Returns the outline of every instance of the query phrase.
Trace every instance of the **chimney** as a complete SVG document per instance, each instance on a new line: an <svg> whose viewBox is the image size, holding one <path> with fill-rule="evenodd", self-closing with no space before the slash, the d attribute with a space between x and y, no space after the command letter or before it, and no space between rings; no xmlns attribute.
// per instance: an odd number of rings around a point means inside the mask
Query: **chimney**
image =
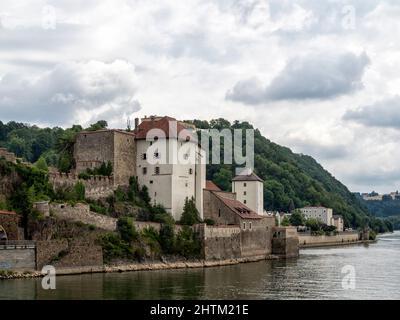
<svg viewBox="0 0 400 320"><path fill-rule="evenodd" d="M139 118L135 118L135 124L134 122L135 128L136 131L139 125Z"/></svg>

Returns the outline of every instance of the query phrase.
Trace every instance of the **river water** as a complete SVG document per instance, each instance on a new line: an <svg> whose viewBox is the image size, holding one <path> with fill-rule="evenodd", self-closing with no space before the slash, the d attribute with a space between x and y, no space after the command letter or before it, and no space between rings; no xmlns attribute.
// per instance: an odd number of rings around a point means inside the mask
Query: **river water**
<svg viewBox="0 0 400 320"><path fill-rule="evenodd" d="M59 276L56 280L56 290L42 290L41 279L0 280L0 299L400 299L400 232L381 236L376 244L317 249L308 249L302 250L299 258L285 261L268 261L213 268L131 272L123 273L94 274L71 276ZM341 285L346 276L345 288ZM342 273L344 266L346 273Z"/></svg>

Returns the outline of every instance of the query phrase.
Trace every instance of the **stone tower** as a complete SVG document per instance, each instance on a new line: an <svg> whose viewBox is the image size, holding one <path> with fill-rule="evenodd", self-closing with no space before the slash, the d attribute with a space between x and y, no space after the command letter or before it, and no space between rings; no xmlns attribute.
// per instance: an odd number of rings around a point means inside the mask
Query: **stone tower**
<svg viewBox="0 0 400 320"><path fill-rule="evenodd" d="M251 171L247 171L242 174L235 177L232 181L232 192L236 193L236 199L241 202L254 211L258 214L262 215L264 210L263 205L263 180Z"/></svg>

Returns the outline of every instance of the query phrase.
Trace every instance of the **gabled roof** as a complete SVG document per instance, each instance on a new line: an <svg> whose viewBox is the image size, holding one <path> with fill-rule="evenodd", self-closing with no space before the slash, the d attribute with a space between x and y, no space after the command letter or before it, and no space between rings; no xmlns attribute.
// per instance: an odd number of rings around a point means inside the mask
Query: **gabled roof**
<svg viewBox="0 0 400 320"><path fill-rule="evenodd" d="M221 189L210 180L206 180L206 185L205 189L207 190L214 191L221 191Z"/></svg>
<svg viewBox="0 0 400 320"><path fill-rule="evenodd" d="M217 196L217 198L221 200L228 208L243 219L262 219L263 217L259 215L255 212L239 201L234 199L224 198L226 197L220 196L217 192L213 192L213 194Z"/></svg>
<svg viewBox="0 0 400 320"><path fill-rule="evenodd" d="M153 129L158 129L164 132L166 138L177 138L180 134L185 137L192 137L191 131L181 122L171 117L165 116L166 117L159 118L151 117L141 122L137 129L135 131L136 139L146 139L148 132ZM176 132L170 132L169 124L171 121L176 123Z"/></svg>
<svg viewBox="0 0 400 320"><path fill-rule="evenodd" d="M254 173L252 173L248 175L239 175L233 178L232 181L258 181L263 182L263 180Z"/></svg>

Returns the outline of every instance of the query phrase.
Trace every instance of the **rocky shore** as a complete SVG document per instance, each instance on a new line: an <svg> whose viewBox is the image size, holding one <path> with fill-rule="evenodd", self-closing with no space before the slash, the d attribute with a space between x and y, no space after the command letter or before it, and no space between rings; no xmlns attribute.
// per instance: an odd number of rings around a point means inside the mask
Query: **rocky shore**
<svg viewBox="0 0 400 320"><path fill-rule="evenodd" d="M163 270L174 269L197 268L202 268L224 266L233 265L241 263L257 262L258 261L279 259L279 256L271 255L267 256L257 256L245 258L224 260L206 261L205 260L191 261L164 262L144 263L121 264L115 265L94 266L90 267L76 267L57 269L57 275L72 275L94 273L128 272L137 271L146 271ZM3 271L0 275L0 280L26 278L35 278L45 276L39 271L24 271L20 272L16 271Z"/></svg>

